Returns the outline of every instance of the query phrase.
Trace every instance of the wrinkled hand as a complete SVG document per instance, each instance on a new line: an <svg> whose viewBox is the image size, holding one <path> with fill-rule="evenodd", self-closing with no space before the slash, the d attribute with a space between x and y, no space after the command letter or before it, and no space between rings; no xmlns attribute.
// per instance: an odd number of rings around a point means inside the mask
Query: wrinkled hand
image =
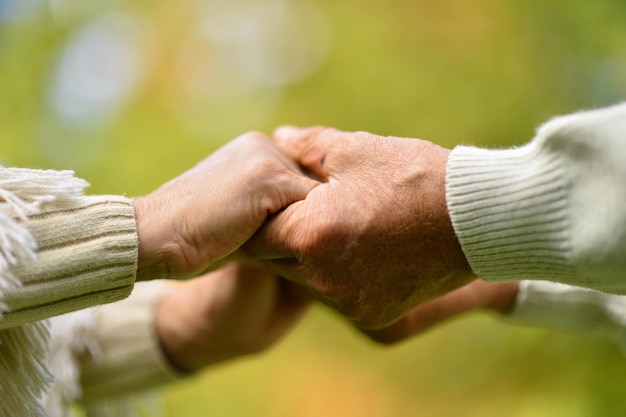
<svg viewBox="0 0 626 417"><path fill-rule="evenodd" d="M156 321L157 332L165 353L175 367L186 372L198 370L205 366L243 355L259 352L275 342L288 331L303 314L308 304L308 297L299 285L277 278L266 269L234 263L204 276L184 282L176 282L176 290L168 294L157 306Z"/></svg>
<svg viewBox="0 0 626 417"><path fill-rule="evenodd" d="M375 341L386 344L393 344L423 332L430 328L446 320L470 311L482 309L505 313L512 309L519 290L519 282L498 283L494 284L485 282L481 280L476 280L467 285L417 307L400 320L385 328L372 330L362 330L365 334Z"/></svg>
<svg viewBox="0 0 626 417"><path fill-rule="evenodd" d="M305 200L293 204L267 222L244 248L251 255L266 260L267 265L278 274L305 285L317 292L322 300L353 320L362 328L382 327L400 318L417 305L466 284L474 278L451 226L445 200L445 169L449 150L421 140L377 136L363 132L347 133L331 129L317 128L308 129L280 128L275 134L279 148L324 183L312 190Z"/></svg>
<svg viewBox="0 0 626 417"><path fill-rule="evenodd" d="M153 278L182 278L199 275L214 266L215 262L233 252L257 230L269 215L276 213L295 201L302 200L317 183L301 174L296 164L283 155L269 138L259 133L248 133L230 142L201 162L197 166L164 185L149 195L134 200L136 212L139 241L139 262L137 275L139 280Z"/></svg>

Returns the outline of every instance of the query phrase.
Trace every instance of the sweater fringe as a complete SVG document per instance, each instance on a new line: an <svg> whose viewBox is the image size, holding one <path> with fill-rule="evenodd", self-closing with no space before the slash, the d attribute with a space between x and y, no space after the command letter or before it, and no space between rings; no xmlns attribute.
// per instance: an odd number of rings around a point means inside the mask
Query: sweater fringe
<svg viewBox="0 0 626 417"><path fill-rule="evenodd" d="M48 202L78 198L89 183L76 177L72 171L58 171L0 167L0 321L4 313L10 311L10 306L6 302L6 294L22 286L20 279L11 272L11 268L35 260L37 247L36 241L26 226L29 216L38 213L41 205ZM23 416L46 417L50 416L41 403L43 395L53 382L53 378L46 365L50 335L47 322L43 321L17 327L0 330L0 399L0 416Z"/></svg>

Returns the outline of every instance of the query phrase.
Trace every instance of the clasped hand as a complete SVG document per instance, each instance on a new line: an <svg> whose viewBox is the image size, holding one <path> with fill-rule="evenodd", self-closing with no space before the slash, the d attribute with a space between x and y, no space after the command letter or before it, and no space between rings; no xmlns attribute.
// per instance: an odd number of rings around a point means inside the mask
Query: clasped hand
<svg viewBox="0 0 626 417"><path fill-rule="evenodd" d="M398 320L416 306L470 282L474 277L462 251L450 222L445 200L445 169L449 151L426 141L393 137L382 137L363 132L349 133L323 128L304 129L282 128L274 132L279 148L322 183L310 191L305 200L296 202L268 220L252 239L244 247L247 252L260 259L275 273L308 287L325 302L352 320L363 329L380 328Z"/></svg>
<svg viewBox="0 0 626 417"><path fill-rule="evenodd" d="M257 266L234 265L197 279L181 287L160 304L156 325L163 347L173 363L183 370L194 370L211 363L264 348L283 334L305 310L307 301L302 288L346 316L377 341L394 341L420 330L418 306L475 280L461 249L449 219L445 199L445 172L448 150L422 140L375 136L364 132L348 133L322 128L304 129L280 128L273 140L259 133L249 133L230 142L189 171L145 197L135 200L139 240L138 278L190 278L206 272L233 253L257 261ZM464 304L469 307L489 304L495 298L489 295ZM496 292L482 283L473 285L482 295Z"/></svg>
<svg viewBox="0 0 626 417"><path fill-rule="evenodd" d="M137 279L171 278L176 279L193 278L214 269L254 234L267 218L306 196L319 182L303 175L297 164L282 153L270 138L260 133L248 133L233 140L188 171L146 196L134 199L139 243ZM176 286L157 306L155 325L164 353L175 367L184 372L195 371L207 365L261 350L283 335L304 312L308 303L300 288L263 269L248 265L234 264Z"/></svg>

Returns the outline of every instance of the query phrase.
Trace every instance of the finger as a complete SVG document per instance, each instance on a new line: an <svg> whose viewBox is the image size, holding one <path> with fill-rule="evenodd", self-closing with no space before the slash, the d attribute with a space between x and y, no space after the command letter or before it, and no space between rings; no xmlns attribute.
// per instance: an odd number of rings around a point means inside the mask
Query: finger
<svg viewBox="0 0 626 417"><path fill-rule="evenodd" d="M253 238L246 243L242 248L248 259L254 259L258 262L262 262L265 268L270 271L275 275L302 286L306 287L310 294L312 290L308 282L310 278L310 268L308 262L302 261L294 254L292 249L289 244L282 241L267 244L268 240L264 238L261 239Z"/></svg>
<svg viewBox="0 0 626 417"><path fill-rule="evenodd" d="M318 299L319 297L318 292L309 284L310 276L308 265L302 263L295 258L278 258L276 259L266 260L262 261L263 266L274 275L294 284L301 287L306 290L309 297L314 293Z"/></svg>
<svg viewBox="0 0 626 417"><path fill-rule="evenodd" d="M265 222L248 241L243 244L240 249L248 257L257 260L264 261L278 259L290 259L297 258L294 248L294 242L297 231L297 219L299 218L304 202L298 201L290 205L279 213L268 218Z"/></svg>
<svg viewBox="0 0 626 417"><path fill-rule="evenodd" d="M280 202L281 206L270 210L269 214L274 214L294 203L305 199L311 190L320 185L320 182L307 176L289 171L289 173L283 177L282 181L278 185L277 189L280 194Z"/></svg>
<svg viewBox="0 0 626 417"><path fill-rule="evenodd" d="M305 129L288 126L283 126L278 128L274 131L273 135L280 150L295 161L301 166L323 180L327 180L330 176L329 163L329 157L332 157L333 151L339 139L339 131L329 128L320 127L304 128Z"/></svg>
<svg viewBox="0 0 626 417"><path fill-rule="evenodd" d="M250 150L253 152L268 152L289 170L296 173L303 174L301 167L297 163L278 148L276 141L262 133L258 132L249 132L239 137L242 138L246 138L243 140L258 142L260 146L259 149Z"/></svg>

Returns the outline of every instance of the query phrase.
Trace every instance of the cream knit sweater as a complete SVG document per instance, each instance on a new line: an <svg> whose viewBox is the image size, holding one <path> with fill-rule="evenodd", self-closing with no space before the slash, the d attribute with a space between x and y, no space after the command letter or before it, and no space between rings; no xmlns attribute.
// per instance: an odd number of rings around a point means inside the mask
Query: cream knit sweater
<svg viewBox="0 0 626 417"><path fill-rule="evenodd" d="M523 283L512 320L537 325L607 331L626 343L626 298L603 293L626 294L626 103L611 107L557 118L543 125L532 142L520 148L501 150L489 150L470 147L456 147L450 155L447 168L447 203L454 228L466 256L474 271L486 281L531 280ZM558 282L577 287L570 287L536 280Z"/></svg>
<svg viewBox="0 0 626 417"><path fill-rule="evenodd" d="M0 168L0 416L62 416L70 404L81 398L88 402L93 416L105 409L100 400L175 378L161 356L152 323L154 304L165 291L163 284L152 284L124 303L62 315L66 313L122 299L128 296L133 288L136 270L137 248L136 228L132 203L124 197L110 196L87 197L81 194L87 183L66 172ZM118 412L127 411L118 405Z"/></svg>

